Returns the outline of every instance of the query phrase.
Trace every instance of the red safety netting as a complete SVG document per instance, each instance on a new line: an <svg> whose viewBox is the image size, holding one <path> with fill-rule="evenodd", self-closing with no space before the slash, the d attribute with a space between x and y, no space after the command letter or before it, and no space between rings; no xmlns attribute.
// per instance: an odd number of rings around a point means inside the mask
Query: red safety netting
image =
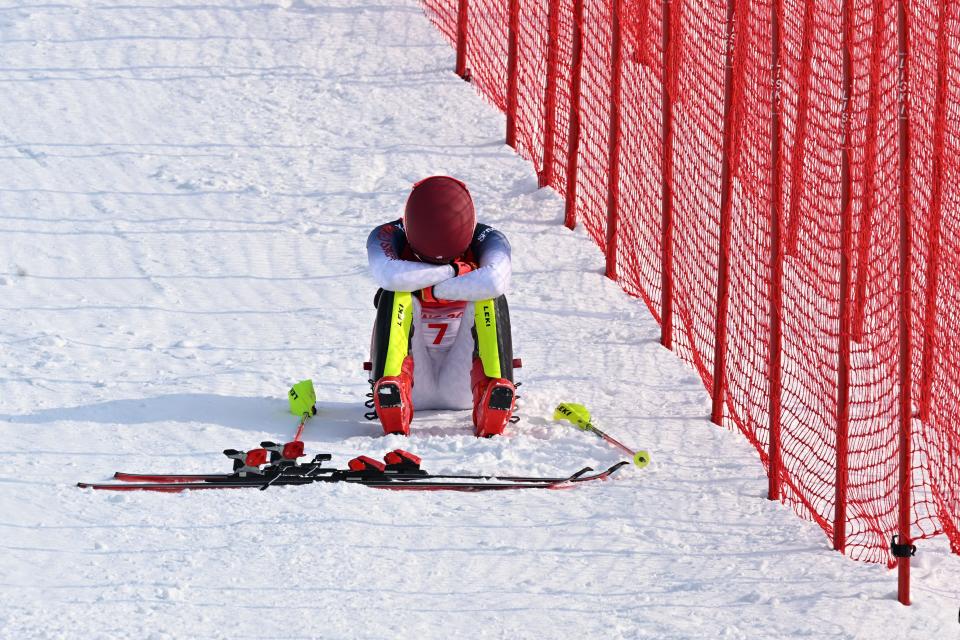
<svg viewBox="0 0 960 640"><path fill-rule="evenodd" d="M610 119L611 52L610 40L611 0L592 0L584 3L582 85L580 107L580 137L578 159L578 181L575 205L579 220L583 222L585 229L603 249L606 245L607 196L609 179L608 162Z"/></svg>
<svg viewBox="0 0 960 640"><path fill-rule="evenodd" d="M547 174L545 184L552 187L562 194L566 194L567 150L569 145L571 90L574 29L573 2L566 0L547 0L548 18L551 12L556 14L556 45L553 52L540 50L537 55L549 61L552 56L556 61L553 74L547 77L548 87L546 94L547 98L554 95L552 109L548 101L545 105L545 118L554 120L552 143L549 148L551 161L541 169Z"/></svg>
<svg viewBox="0 0 960 640"><path fill-rule="evenodd" d="M548 0L533 0L524 3L524 18L519 22L520 34L518 38L518 98L517 121L517 151L532 161L535 167L542 168L544 160L543 156L545 135L546 81L548 70L548 59L541 54L546 51L549 34Z"/></svg>
<svg viewBox="0 0 960 640"><path fill-rule="evenodd" d="M499 109L506 111L507 70L508 58L507 38L509 19L508 0L485 0L481 2L470 2L469 7L467 27L467 64L472 82L480 93L486 97Z"/></svg>
<svg viewBox="0 0 960 640"><path fill-rule="evenodd" d="M939 525L950 539L953 551L960 554L960 400L957 391L960 385L960 267L960 150L960 60L955 53L960 49L960 7L957 2L912 3L910 76L912 206L914 211L913 328L915 403L920 408L913 442L921 466L913 473L924 481L925 511L919 512L923 533L928 536Z"/></svg>
<svg viewBox="0 0 960 640"><path fill-rule="evenodd" d="M671 322L673 348L694 366L709 391L719 390L723 420L743 433L757 449L781 498L818 524L854 558L890 563L889 538L899 529L901 406L911 414L910 494L911 538L945 532L960 553L960 265L960 59L960 10L955 2L915 1L906 6L906 66L899 56L898 0L753 0L729 4L725 1L600 0L585 3L577 39L575 0L517 0L516 148L540 169L542 181L567 196L568 146L576 142L576 190L567 211L606 250L610 230L617 247L608 252L608 269L628 293L642 298L660 322ZM508 109L509 0L471 1L467 15L467 62L478 90L502 110ZM455 46L459 0L424 0L429 16ZM620 115L619 176L611 173L612 106ZM909 234L909 269L903 271L909 295L901 296L901 227ZM577 46L581 55L577 132L571 113ZM778 417L781 468L770 458L771 426ZM620 68L614 67L614 24L619 9L622 42ZM773 170L772 112L779 112L778 172ZM780 394L773 393L774 353L780 357ZM908 355L909 384L901 384L901 354ZM775 317L782 318L780 347L773 352ZM608 201L612 185L620 187L612 215ZM778 102L770 71L777 54ZM619 103L611 90L618 73L622 83ZM772 37L775 17L779 18L779 47ZM774 247L780 247L782 262L773 262ZM901 173L901 147L909 164Z"/></svg>
<svg viewBox="0 0 960 640"><path fill-rule="evenodd" d="M423 0L423 5L426 12L431 21L451 44L455 46L457 41L457 23L458 0Z"/></svg>
<svg viewBox="0 0 960 640"><path fill-rule="evenodd" d="M621 210L630 211L632 215L620 217L616 261L619 282L627 292L644 300L659 322L661 315L661 224L662 220L660 171L662 152L661 85L663 54L660 4L642 0L637 5L637 11L624 13L623 17L621 125L629 134L621 137L621 156L619 202Z"/></svg>

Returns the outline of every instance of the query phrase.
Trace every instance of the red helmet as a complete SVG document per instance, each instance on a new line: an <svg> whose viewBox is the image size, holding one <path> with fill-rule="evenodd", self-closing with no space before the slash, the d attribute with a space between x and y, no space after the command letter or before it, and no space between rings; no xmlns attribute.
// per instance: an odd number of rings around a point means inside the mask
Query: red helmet
<svg viewBox="0 0 960 640"><path fill-rule="evenodd" d="M476 225L475 209L467 187L460 181L447 176L433 176L416 183L407 200L404 216L404 228L409 245L417 256L427 261L439 263L448 262L462 255L471 244Z"/></svg>

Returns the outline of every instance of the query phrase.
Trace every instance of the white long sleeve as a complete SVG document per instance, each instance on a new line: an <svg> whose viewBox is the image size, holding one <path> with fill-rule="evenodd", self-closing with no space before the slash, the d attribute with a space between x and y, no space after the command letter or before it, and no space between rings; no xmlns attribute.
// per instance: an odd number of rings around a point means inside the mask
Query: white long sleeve
<svg viewBox="0 0 960 640"><path fill-rule="evenodd" d="M387 223L376 228L369 234L367 242L368 262L371 275L378 286L389 291L413 292L451 279L455 272L451 265L440 265L404 260L398 256L404 242L403 230L395 223Z"/></svg>
<svg viewBox="0 0 960 640"><path fill-rule="evenodd" d="M471 247L479 265L478 269L462 276L449 279L434 286L434 295L439 299L473 301L496 298L508 292L512 274L511 259L511 248L508 240L502 233L485 225L478 225L478 229Z"/></svg>
<svg viewBox="0 0 960 640"><path fill-rule="evenodd" d="M378 286L389 291L413 292L433 286L434 297L445 300L477 301L495 298L508 292L512 273L511 262L511 248L508 240L502 233L486 225L478 224L469 250L478 264L477 269L462 276L454 277L455 270L450 264L439 265L401 259L401 254L406 244L406 238L400 220L378 226L369 234L367 242L368 261L371 275Z"/></svg>

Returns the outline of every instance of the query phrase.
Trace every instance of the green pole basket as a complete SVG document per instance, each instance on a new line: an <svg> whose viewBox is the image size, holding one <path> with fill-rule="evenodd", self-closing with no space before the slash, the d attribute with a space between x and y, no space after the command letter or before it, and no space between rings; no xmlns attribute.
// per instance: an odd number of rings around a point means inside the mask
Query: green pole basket
<svg viewBox="0 0 960 640"><path fill-rule="evenodd" d="M308 379L295 383L289 391L288 395L290 412L296 416L311 415L316 415L316 396L312 381Z"/></svg>
<svg viewBox="0 0 960 640"><path fill-rule="evenodd" d="M567 403L565 402L558 405L553 416L553 420L557 421L562 420L566 420L578 428L585 431L589 431L594 429L591 421L591 415L584 405L575 403Z"/></svg>

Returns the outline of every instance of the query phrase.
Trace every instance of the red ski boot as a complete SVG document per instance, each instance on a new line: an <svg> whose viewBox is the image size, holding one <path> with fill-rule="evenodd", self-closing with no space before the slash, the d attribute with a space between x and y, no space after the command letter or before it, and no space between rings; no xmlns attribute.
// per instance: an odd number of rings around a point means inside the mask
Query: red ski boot
<svg viewBox="0 0 960 640"><path fill-rule="evenodd" d="M490 378L485 375L482 362L475 358L471 372L471 385L473 392L474 407L473 412L473 419L476 437L489 437L502 434L505 426L509 422L515 408L515 385L510 381L504 378Z"/></svg>
<svg viewBox="0 0 960 640"><path fill-rule="evenodd" d="M408 435L413 416L412 391L414 362L411 356L407 356L402 363L400 376L384 376L375 383L373 393L376 413L386 434L395 434Z"/></svg>

